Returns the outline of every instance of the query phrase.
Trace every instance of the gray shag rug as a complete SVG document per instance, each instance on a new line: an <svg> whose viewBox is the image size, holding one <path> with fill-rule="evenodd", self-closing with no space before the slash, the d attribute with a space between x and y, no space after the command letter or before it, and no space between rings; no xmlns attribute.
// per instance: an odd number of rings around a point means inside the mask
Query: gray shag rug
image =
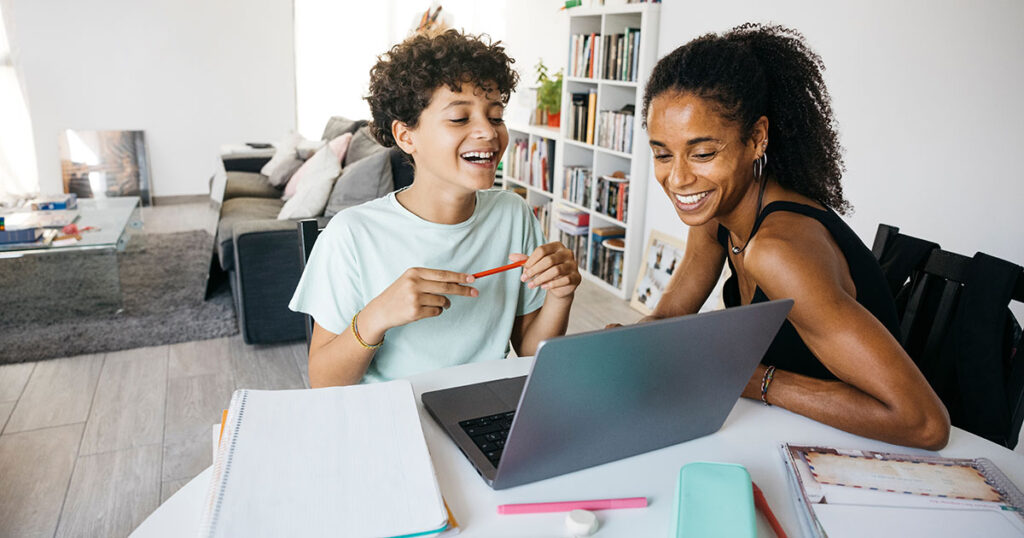
<svg viewBox="0 0 1024 538"><path fill-rule="evenodd" d="M119 253L101 252L57 253L0 260L0 364L104 352L228 336L239 332L230 290L225 283L208 298L204 299L214 239L204 230L168 234L137 234L132 236L125 251Z"/></svg>

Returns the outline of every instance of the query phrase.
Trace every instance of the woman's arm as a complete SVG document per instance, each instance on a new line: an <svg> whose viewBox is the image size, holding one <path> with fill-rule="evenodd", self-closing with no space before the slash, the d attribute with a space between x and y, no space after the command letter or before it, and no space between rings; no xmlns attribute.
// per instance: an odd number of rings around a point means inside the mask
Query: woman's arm
<svg viewBox="0 0 1024 538"><path fill-rule="evenodd" d="M676 268L667 286L652 315L641 321L666 318L696 313L707 299L718 281L725 261L725 249L718 243L716 238L718 225L716 221L710 221L703 225L690 228L683 260Z"/></svg>
<svg viewBox="0 0 1024 538"><path fill-rule="evenodd" d="M746 271L769 298L793 298L794 306L788 318L809 349L839 380L826 381L777 370L767 393L767 402L849 432L897 444L932 449L942 448L948 441L950 425L947 411L922 374L888 330L843 287L843 279L848 270L824 230L809 230L790 225L784 236L763 228L744 259ZM743 393L744 397L759 399L765 366L759 366Z"/></svg>
<svg viewBox="0 0 1024 538"><path fill-rule="evenodd" d="M471 275L435 269L411 268L364 307L357 315L356 326L359 336L365 344L372 346L382 342L387 329L407 324L420 319L439 316L450 305L450 301L445 295L477 296L479 291L465 284L475 281ZM375 351L360 344L352 330L351 325L339 334L334 334L315 323L309 351L309 368L310 386L314 388L326 386L347 385L359 383L366 371Z"/></svg>

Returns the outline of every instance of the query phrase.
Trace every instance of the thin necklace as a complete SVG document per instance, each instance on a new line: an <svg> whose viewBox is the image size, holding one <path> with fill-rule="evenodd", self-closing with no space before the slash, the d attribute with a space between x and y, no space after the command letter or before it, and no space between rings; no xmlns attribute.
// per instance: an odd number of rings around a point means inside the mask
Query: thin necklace
<svg viewBox="0 0 1024 538"><path fill-rule="evenodd" d="M763 178L759 190L757 208L757 212L755 216L755 221L751 229L751 231L745 244L741 247L733 245L731 233L728 236L728 238L732 253L737 255L743 252L753 237L757 227L762 205L763 196L767 182L767 178Z"/></svg>

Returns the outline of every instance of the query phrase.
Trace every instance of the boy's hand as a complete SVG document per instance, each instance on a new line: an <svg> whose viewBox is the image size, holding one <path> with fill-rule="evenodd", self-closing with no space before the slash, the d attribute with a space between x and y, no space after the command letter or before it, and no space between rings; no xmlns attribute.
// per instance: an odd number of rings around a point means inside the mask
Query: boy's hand
<svg viewBox="0 0 1024 538"><path fill-rule="evenodd" d="M478 290L467 285L475 280L472 275L449 271L414 267L407 270L379 295L369 302L359 315L358 324L359 333L369 343L379 342L388 329L410 323L425 318L438 316L451 305L450 300L444 295L478 296Z"/></svg>
<svg viewBox="0 0 1024 538"><path fill-rule="evenodd" d="M560 242L552 242L536 248L528 257L523 254L513 254L508 257L512 261L527 260L523 267L522 282L528 282L529 287L534 288L539 286L558 298L571 298L582 279L573 253Z"/></svg>

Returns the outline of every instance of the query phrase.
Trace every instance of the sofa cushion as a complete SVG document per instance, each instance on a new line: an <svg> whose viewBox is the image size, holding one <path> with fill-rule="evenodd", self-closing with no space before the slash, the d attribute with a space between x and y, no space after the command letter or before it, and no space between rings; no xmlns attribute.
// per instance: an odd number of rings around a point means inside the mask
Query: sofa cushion
<svg viewBox="0 0 1024 538"><path fill-rule="evenodd" d="M369 123L365 120L352 120L339 116L333 116L328 121L321 138L324 141L333 139L345 133L353 133L358 129Z"/></svg>
<svg viewBox="0 0 1024 538"><path fill-rule="evenodd" d="M275 219L285 203L278 198L257 198L247 197L226 200L221 207L221 211L217 231L217 249L221 267L226 271L232 270L234 261L234 249L233 238L234 228L237 223L263 219Z"/></svg>
<svg viewBox="0 0 1024 538"><path fill-rule="evenodd" d="M368 126L363 126L354 133L345 158L343 162L343 167L347 167L365 158L378 152L382 152L387 149L376 141L370 133Z"/></svg>
<svg viewBox="0 0 1024 538"><path fill-rule="evenodd" d="M268 177L258 173L248 172L229 171L227 174L227 181L224 193L223 199L226 200L234 198L253 197L260 198L280 198L281 194L281 190L271 185Z"/></svg>
<svg viewBox="0 0 1024 538"><path fill-rule="evenodd" d="M303 165L304 161L296 152L290 159L280 165L275 167L270 175L266 176L268 180L269 184L279 189L284 187L288 182L296 171Z"/></svg>
<svg viewBox="0 0 1024 538"><path fill-rule="evenodd" d="M305 139L302 136L294 131L289 131L284 138L275 144L275 152L271 159L261 168L260 173L269 176L273 175L277 167L284 165L291 159L295 157L297 145Z"/></svg>
<svg viewBox="0 0 1024 538"><path fill-rule="evenodd" d="M314 217L322 215L336 179L342 172L338 156L334 148L334 140L328 146L318 151L296 175L285 190L286 197L292 184L300 180L294 195L288 198L277 217L280 220L300 219ZM352 135L346 134L336 139L345 142Z"/></svg>
<svg viewBox="0 0 1024 538"><path fill-rule="evenodd" d="M391 153L387 151L381 151L359 161L346 168L335 183L326 207L323 213L324 217L331 217L347 207L355 206L380 197L393 190Z"/></svg>
<svg viewBox="0 0 1024 538"><path fill-rule="evenodd" d="M301 166L293 175L284 189L282 199L288 201L300 191L305 189L304 183L319 181L326 177L334 179L341 173L341 161L344 159L352 134L345 134L336 138L322 148Z"/></svg>

